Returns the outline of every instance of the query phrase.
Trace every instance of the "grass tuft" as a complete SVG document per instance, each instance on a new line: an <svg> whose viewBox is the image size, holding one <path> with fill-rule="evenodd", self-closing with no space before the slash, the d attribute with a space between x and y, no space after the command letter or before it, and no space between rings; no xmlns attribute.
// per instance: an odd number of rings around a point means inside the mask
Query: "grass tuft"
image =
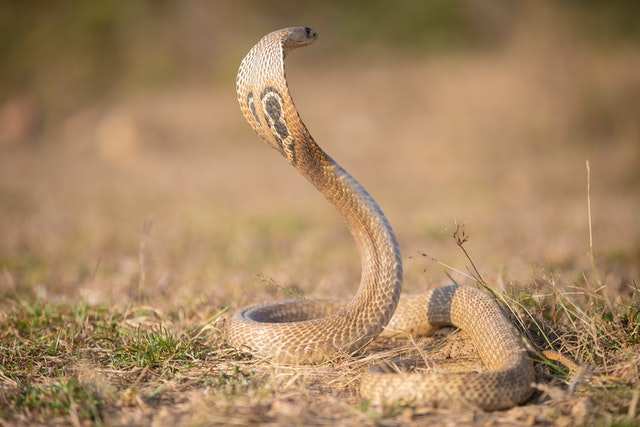
<svg viewBox="0 0 640 427"><path fill-rule="evenodd" d="M11 407L18 411L37 413L41 419L45 420L49 417L64 416L68 415L77 419L98 422L102 421L102 415L103 401L95 389L90 386L82 384L75 378L70 378L43 385L28 384L19 388L16 392L5 398L5 410Z"/></svg>

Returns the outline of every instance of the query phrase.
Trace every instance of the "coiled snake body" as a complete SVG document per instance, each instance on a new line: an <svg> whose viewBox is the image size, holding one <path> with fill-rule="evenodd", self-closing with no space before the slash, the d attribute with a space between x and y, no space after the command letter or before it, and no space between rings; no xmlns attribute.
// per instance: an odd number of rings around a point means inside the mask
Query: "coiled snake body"
<svg viewBox="0 0 640 427"><path fill-rule="evenodd" d="M261 39L242 60L236 80L237 97L244 117L257 134L281 154L334 205L347 224L360 252L362 267L361 283L356 294L348 303L306 300L282 302L270 305L258 305L242 309L229 320L228 341L235 348L247 350L256 355L291 364L319 363L343 354L354 354L379 335L403 331L415 334L429 334L442 325L455 325L469 334L487 370L481 373L455 373L445 372L389 374L373 370L363 375L360 392L364 397L380 403L439 403L458 400L489 410L510 407L528 399L535 373L518 333L492 297L476 288L452 286L435 289L423 295L400 297L402 277L402 262L395 235L379 206L361 185L317 145L299 116L289 92L285 76L284 59L288 51L310 44L318 35L308 27L293 27L270 33Z"/></svg>

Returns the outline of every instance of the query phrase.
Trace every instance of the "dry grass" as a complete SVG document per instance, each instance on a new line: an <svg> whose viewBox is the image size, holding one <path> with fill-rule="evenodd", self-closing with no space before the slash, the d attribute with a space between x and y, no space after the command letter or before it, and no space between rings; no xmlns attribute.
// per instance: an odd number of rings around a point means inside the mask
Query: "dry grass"
<svg viewBox="0 0 640 427"><path fill-rule="evenodd" d="M479 273L496 291L535 346L564 353L586 369L571 373L555 362L539 361L539 392L524 406L489 415L469 408L373 408L357 396L358 376L368 363L421 350L432 364L475 369L479 364L463 333L444 333L428 340L378 342L365 353L320 366L297 368L278 366L236 352L224 343L224 323L227 313L248 303L296 295L349 297L358 279L358 259L346 230L322 198L255 137L241 120L231 87L185 89L148 98L132 98L84 112L62 124L46 146L4 148L0 160L0 308L0 421L7 424L113 424L196 425L266 423L270 424L581 425L638 425L640 378L640 218L638 214L640 82L636 73L640 60L636 53L604 54L533 44L499 54L435 59L422 63L401 61L308 67L306 52L291 61L291 83L301 111L317 139L378 198L399 234L406 266L405 290L418 291L450 279L469 284ZM457 223L464 223L472 239L460 246L451 238ZM585 159L590 161L590 212L588 216ZM475 262L472 268L461 246Z"/></svg>

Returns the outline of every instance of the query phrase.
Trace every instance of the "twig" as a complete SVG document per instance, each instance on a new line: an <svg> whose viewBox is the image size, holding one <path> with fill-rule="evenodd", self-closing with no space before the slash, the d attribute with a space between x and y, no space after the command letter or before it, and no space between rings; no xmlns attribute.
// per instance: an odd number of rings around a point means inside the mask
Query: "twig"
<svg viewBox="0 0 640 427"><path fill-rule="evenodd" d="M100 256L97 261L94 269L92 273L91 282L95 281L96 278L102 263L102 259Z"/></svg>
<svg viewBox="0 0 640 427"><path fill-rule="evenodd" d="M593 247L592 217L591 208L591 199L590 195L591 185L591 177L590 164L589 159L585 161L587 176L587 211L588 217L589 239L589 255L592 273L595 280L600 289L603 290L606 286L601 277L595 261L595 255ZM607 306L610 310L613 310L613 306L607 294L603 292L604 299Z"/></svg>
<svg viewBox="0 0 640 427"><path fill-rule="evenodd" d="M592 219L591 210L590 187L590 164L589 160L586 160L587 184L587 206L588 218L589 240L589 251L591 264L593 269L595 270L595 259L593 249Z"/></svg>
<svg viewBox="0 0 640 427"><path fill-rule="evenodd" d="M147 242L149 238L153 224L151 220L146 219L143 224L142 235L140 240L138 257L140 274L139 273L138 290L138 299L142 301L143 291L146 281L146 256Z"/></svg>
<svg viewBox="0 0 640 427"><path fill-rule="evenodd" d="M549 346L552 346L551 341L539 323L529 310L520 302L504 293L494 289L484 280L470 254L466 249L464 245L469 239L464 229L464 225L456 224L456 229L453 235L456 244L463 252L470 264L472 269L470 272L476 282L482 286L493 295L497 302L513 316L520 326L521 330L521 338L527 348L543 360L548 360L557 361L570 368L575 368L579 373L578 378L582 377L582 368L573 362L568 358L555 351L540 351L533 342L523 321L510 303L514 303L523 310L535 325L542 335Z"/></svg>
<svg viewBox="0 0 640 427"><path fill-rule="evenodd" d="M467 251L464 245L468 240L469 238L464 229L464 224L456 224L456 229L453 234L453 237L455 241L457 246L462 250L467 259L470 263L473 270L473 275L476 276L476 281L483 285L483 286L488 287L487 282L483 278L476 266L473 260Z"/></svg>
<svg viewBox="0 0 640 427"><path fill-rule="evenodd" d="M420 252L420 255L427 258L448 270L458 274L462 276L477 282L478 280L479 279L463 271L443 262L440 260L424 252Z"/></svg>
<svg viewBox="0 0 640 427"><path fill-rule="evenodd" d="M627 415L630 420L634 419L636 415L637 411L638 403L640 399L640 388L636 388L633 393L631 401L628 409L628 413Z"/></svg>
<svg viewBox="0 0 640 427"><path fill-rule="evenodd" d="M221 319L224 314L229 310L229 307L224 307L219 310L212 316L210 317L195 335L191 338L190 342L194 342L204 331L210 329L217 321Z"/></svg>
<svg viewBox="0 0 640 427"><path fill-rule="evenodd" d="M586 160L585 165L586 165L587 179L587 208L588 220L589 242L589 255L592 271L599 286L603 285L602 284L599 273L596 267L594 250L593 247L592 215L591 206L591 199L590 195L591 189L591 177L590 164L589 160Z"/></svg>

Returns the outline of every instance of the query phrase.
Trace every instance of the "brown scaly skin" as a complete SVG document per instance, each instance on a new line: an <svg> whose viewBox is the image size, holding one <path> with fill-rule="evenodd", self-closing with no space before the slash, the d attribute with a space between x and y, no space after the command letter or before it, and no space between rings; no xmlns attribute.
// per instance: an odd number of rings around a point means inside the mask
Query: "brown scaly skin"
<svg viewBox="0 0 640 427"><path fill-rule="evenodd" d="M450 286L433 290L423 295L403 297L398 305L402 278L402 266L400 252L392 229L379 206L363 187L317 145L299 116L289 92L285 76L284 58L290 50L312 43L318 35L308 27L293 27L269 33L253 47L241 63L236 82L238 101L245 119L261 138L280 153L334 205L347 224L360 251L362 266L361 282L355 297L348 303L302 300L243 308L230 319L227 338L232 346L283 363L299 364L324 362L344 353L351 354L361 349L382 332L389 334L403 332L429 334L442 325L457 325L470 335L488 372L479 373L386 374L374 369L362 376L361 391L362 396L378 403L441 403L463 401L487 410L507 408L527 400L532 391L530 384L534 379L533 367L517 332L491 296L474 288Z"/></svg>

